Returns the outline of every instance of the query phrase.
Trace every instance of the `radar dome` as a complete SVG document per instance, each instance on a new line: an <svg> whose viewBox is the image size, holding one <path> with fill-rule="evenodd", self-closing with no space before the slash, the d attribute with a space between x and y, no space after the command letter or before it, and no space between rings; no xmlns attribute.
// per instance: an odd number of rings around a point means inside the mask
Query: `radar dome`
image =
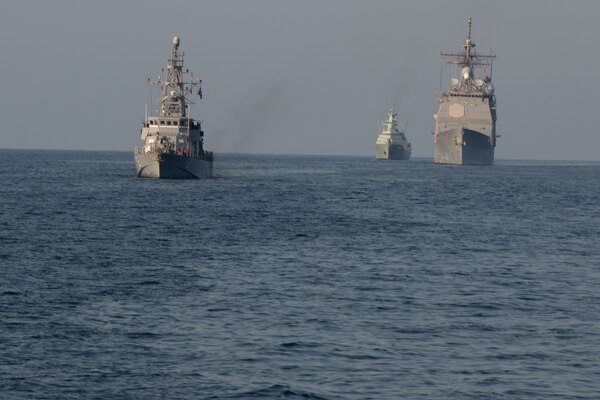
<svg viewBox="0 0 600 400"><path fill-rule="evenodd" d="M180 40L178 36L174 36L173 41L173 43L174 47L178 47L180 43Z"/></svg>
<svg viewBox="0 0 600 400"><path fill-rule="evenodd" d="M471 69L468 67L464 67L461 72L461 73L463 80L466 80L470 78L471 74Z"/></svg>

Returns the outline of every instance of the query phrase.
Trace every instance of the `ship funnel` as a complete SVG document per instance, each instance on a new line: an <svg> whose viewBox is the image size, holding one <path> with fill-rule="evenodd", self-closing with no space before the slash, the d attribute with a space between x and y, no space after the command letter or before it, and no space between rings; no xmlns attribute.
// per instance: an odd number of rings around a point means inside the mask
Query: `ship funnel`
<svg viewBox="0 0 600 400"><path fill-rule="evenodd" d="M180 40L178 36L175 36L173 39L173 46L174 48L178 48L180 43Z"/></svg>

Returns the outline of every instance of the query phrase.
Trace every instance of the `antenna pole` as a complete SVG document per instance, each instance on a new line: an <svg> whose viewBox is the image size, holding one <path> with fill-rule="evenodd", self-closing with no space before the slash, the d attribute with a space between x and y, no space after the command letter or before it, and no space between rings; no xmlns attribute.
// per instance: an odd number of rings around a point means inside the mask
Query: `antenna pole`
<svg viewBox="0 0 600 400"><path fill-rule="evenodd" d="M470 16L468 19L468 38L469 42L471 40L472 24L472 19Z"/></svg>
<svg viewBox="0 0 600 400"><path fill-rule="evenodd" d="M465 64L466 64L470 66L471 56L471 48L475 46L474 45L471 40L472 24L472 19L470 16L468 19L468 34L467 39L464 44L465 52Z"/></svg>
<svg viewBox="0 0 600 400"><path fill-rule="evenodd" d="M493 77L493 64L492 51L492 47L490 47L490 79L494 78Z"/></svg>

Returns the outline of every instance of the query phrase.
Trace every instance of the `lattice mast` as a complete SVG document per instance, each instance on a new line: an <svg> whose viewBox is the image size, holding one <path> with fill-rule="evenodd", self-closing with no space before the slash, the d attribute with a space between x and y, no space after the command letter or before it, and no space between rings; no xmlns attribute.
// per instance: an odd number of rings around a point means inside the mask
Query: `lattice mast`
<svg viewBox="0 0 600 400"><path fill-rule="evenodd" d="M159 85L161 89L160 110L159 112L161 116L180 116L183 118L187 117L188 109L188 105L194 103L185 95L196 93L202 99L201 80L193 77L193 73L188 70L183 71L184 52L179 50L180 38L176 36L173 39L173 43L171 55L167 60L167 67L165 79L161 81L160 77L156 80L147 79L151 85ZM190 80L185 82L185 74L190 74Z"/></svg>
<svg viewBox="0 0 600 400"><path fill-rule="evenodd" d="M490 76L491 74L491 68L496 55L488 54L490 55L481 55L477 53L475 49L476 45L471 39L472 25L472 18L468 17L468 31L467 38L463 44L463 53L441 53L441 56L446 59L449 64L459 65L462 68L469 67L471 75L470 78L473 78L472 74L475 67L490 66Z"/></svg>

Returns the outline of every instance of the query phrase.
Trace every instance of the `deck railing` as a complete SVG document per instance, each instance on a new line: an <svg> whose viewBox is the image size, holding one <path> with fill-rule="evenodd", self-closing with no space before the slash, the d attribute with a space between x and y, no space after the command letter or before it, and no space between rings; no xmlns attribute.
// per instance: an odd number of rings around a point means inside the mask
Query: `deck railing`
<svg viewBox="0 0 600 400"><path fill-rule="evenodd" d="M139 155L151 152L155 152L163 154L174 154L192 157L193 158L201 158L212 162L214 158L212 151L207 151L193 146L188 143L184 145L175 146L173 142L166 143L154 143L142 146L143 147L135 147L134 152Z"/></svg>

